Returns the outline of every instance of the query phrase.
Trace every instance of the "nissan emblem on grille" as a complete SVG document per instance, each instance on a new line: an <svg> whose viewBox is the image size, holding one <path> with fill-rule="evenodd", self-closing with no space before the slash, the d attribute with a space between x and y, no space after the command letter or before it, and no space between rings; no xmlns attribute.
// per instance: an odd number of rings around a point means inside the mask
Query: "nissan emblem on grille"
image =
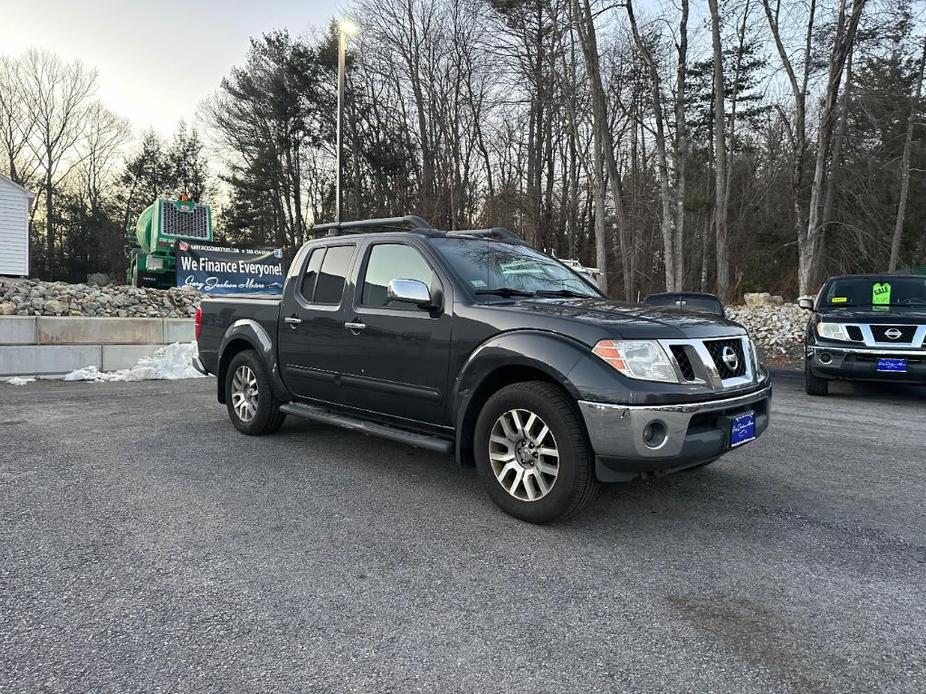
<svg viewBox="0 0 926 694"><path fill-rule="evenodd" d="M731 371L736 371L739 365L739 358L735 350L728 345L723 347L722 352L722 358L724 362Z"/></svg>
<svg viewBox="0 0 926 694"><path fill-rule="evenodd" d="M902 331L896 328L890 328L884 332L884 336L892 340L899 340L902 336Z"/></svg>

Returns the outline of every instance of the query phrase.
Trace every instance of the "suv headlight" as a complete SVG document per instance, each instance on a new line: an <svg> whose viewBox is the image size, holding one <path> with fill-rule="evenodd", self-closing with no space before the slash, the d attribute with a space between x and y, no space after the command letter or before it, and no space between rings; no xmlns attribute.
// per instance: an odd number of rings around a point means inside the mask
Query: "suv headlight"
<svg viewBox="0 0 926 694"><path fill-rule="evenodd" d="M819 322L815 328L819 337L826 339L844 341L852 341L844 324L839 323Z"/></svg>
<svg viewBox="0 0 926 694"><path fill-rule="evenodd" d="M675 383L679 382L676 372L663 348L658 342L647 340L639 341L601 340L593 347L593 353L627 377L636 379Z"/></svg>

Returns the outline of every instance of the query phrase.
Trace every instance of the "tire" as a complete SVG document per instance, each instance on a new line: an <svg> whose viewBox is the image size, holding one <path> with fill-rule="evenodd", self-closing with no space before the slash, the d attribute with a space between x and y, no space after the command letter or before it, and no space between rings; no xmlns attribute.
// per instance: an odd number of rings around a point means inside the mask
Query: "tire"
<svg viewBox="0 0 926 694"><path fill-rule="evenodd" d="M577 513L594 497L599 485L594 473L593 457L581 419L573 400L559 388L544 382L534 381L518 383L503 388L488 399L478 416L474 436L474 448L477 471L488 494L501 509L513 517L532 523L548 523Z"/></svg>
<svg viewBox="0 0 926 694"><path fill-rule="evenodd" d="M229 418L237 430L247 435L261 435L276 432L285 421L285 414L280 411L281 402L274 396L268 372L263 362L253 350L244 350L234 356L225 374L225 399Z"/></svg>
<svg viewBox="0 0 926 694"><path fill-rule="evenodd" d="M805 361L805 390L808 395L815 396L826 396L828 393L829 380L815 376L812 372L809 363Z"/></svg>

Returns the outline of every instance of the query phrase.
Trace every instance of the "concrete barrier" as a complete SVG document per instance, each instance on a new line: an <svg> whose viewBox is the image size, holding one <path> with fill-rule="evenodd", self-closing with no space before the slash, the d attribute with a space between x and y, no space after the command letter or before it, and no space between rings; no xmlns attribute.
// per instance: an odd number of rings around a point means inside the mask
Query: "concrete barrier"
<svg viewBox="0 0 926 694"><path fill-rule="evenodd" d="M37 317L36 322L37 344L57 345L80 344L152 344L163 343L164 328L163 319L127 318L84 318L62 317Z"/></svg>
<svg viewBox="0 0 926 694"><path fill-rule="evenodd" d="M0 316L0 376L59 376L82 367L93 366L105 372L133 367L140 358L152 355L160 346L177 342L189 342L194 340L194 322L186 319L137 318L30 317L13 316Z"/></svg>
<svg viewBox="0 0 926 694"><path fill-rule="evenodd" d="M36 318L24 316L4 316L0 318L0 345L27 345L36 344Z"/></svg>

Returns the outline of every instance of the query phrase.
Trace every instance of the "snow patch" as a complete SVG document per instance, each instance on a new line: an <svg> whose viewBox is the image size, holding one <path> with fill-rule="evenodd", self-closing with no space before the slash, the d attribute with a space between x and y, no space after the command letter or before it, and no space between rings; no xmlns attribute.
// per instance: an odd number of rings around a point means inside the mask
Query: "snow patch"
<svg viewBox="0 0 926 694"><path fill-rule="evenodd" d="M92 365L71 372L64 376L64 381L129 382L145 380L171 380L204 377L192 367L192 359L198 354L197 345L193 343L175 343L159 348L152 356L141 358L136 365L130 368L112 372L102 372Z"/></svg>
<svg viewBox="0 0 926 694"><path fill-rule="evenodd" d="M34 382L36 379L32 377L27 377L16 376L10 377L0 378L0 381L16 386L20 386L28 384Z"/></svg>

